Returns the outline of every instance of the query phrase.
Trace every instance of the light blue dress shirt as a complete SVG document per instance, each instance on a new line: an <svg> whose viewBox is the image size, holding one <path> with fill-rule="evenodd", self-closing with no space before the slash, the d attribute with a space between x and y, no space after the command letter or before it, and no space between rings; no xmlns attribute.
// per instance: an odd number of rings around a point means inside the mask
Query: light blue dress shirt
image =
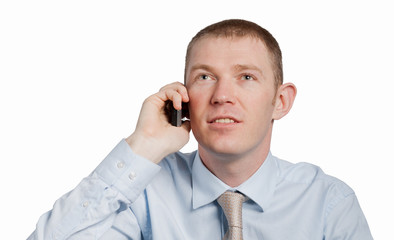
<svg viewBox="0 0 394 240"><path fill-rule="evenodd" d="M123 139L89 177L85 178L76 188L56 201L52 210L41 216L29 240L70 239L86 240L98 239L119 240L123 239L186 240L190 239L221 240L228 228L226 218L216 200L226 190L239 191L249 198L243 205L243 235L245 240L259 239L270 240L368 240L372 239L367 223L353 190L340 180L327 175L318 167L305 163L293 164L275 157L269 154L262 165L254 175L237 188L231 188L216 177L203 165L197 152L189 154L177 153L170 155L157 165L133 153L127 143Z"/></svg>

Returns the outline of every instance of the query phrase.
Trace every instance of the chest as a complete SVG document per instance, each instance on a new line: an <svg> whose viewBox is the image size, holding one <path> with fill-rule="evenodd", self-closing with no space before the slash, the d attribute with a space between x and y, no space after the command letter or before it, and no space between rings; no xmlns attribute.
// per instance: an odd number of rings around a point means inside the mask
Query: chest
<svg viewBox="0 0 394 240"><path fill-rule="evenodd" d="M163 239L222 239L228 227L226 219L219 205L215 202L208 204L197 209L193 209L191 202L179 202L177 200L172 202L162 201L156 201L146 202L146 211L139 214L147 214L150 216L136 216L144 221L140 223L144 233L144 239L152 239L156 240ZM253 202L244 203L242 216L243 226L243 233L244 239L263 239L270 240L293 239L323 239L323 225L320 214L313 210L313 204L305 205L294 205L283 203L274 203L270 209L264 212L256 208Z"/></svg>

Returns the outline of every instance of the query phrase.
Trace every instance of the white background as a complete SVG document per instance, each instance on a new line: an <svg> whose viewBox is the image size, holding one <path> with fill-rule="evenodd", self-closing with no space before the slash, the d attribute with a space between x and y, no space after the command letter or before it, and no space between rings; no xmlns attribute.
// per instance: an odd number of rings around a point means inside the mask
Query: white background
<svg viewBox="0 0 394 240"><path fill-rule="evenodd" d="M175 81L183 81L184 56L187 43L197 31L209 24L228 18L242 18L254 21L269 30L279 42L283 52L285 81L295 83L298 88L298 96L290 115L275 123L272 150L273 154L293 162L305 161L318 165L327 173L343 180L355 190L375 239L387 239L392 236L393 218L393 134L393 93L394 20L392 8L388 1L254 1L97 1L21 1L15 0L0 2L0 181L1 185L0 210L1 239L26 239L34 229L40 215L51 209L56 199L76 186L83 177L87 176L121 139L128 136L134 129L142 101L165 84ZM182 151L193 151L196 147L195 141L191 141Z"/></svg>

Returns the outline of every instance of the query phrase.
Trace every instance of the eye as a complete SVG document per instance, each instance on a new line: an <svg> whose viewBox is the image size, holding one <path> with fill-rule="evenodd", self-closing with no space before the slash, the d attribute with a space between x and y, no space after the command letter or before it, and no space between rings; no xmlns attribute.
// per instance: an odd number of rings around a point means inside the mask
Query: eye
<svg viewBox="0 0 394 240"><path fill-rule="evenodd" d="M209 75L205 74L200 74L202 75L199 75L198 79L201 80L209 80L211 77Z"/></svg>
<svg viewBox="0 0 394 240"><path fill-rule="evenodd" d="M242 75L241 79L244 80L254 80L255 79L252 75L248 74L243 74L245 75Z"/></svg>

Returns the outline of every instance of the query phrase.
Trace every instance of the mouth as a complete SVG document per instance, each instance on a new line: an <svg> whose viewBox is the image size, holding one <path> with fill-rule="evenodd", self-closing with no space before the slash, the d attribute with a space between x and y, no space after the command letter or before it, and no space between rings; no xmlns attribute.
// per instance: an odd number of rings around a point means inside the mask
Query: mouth
<svg viewBox="0 0 394 240"><path fill-rule="evenodd" d="M210 121L208 122L212 124L214 123L225 124L239 123L240 122L236 119L232 117L217 117L215 118L214 118Z"/></svg>
<svg viewBox="0 0 394 240"><path fill-rule="evenodd" d="M214 123L235 123L234 119L228 118L219 118L221 119L217 119L212 122Z"/></svg>

